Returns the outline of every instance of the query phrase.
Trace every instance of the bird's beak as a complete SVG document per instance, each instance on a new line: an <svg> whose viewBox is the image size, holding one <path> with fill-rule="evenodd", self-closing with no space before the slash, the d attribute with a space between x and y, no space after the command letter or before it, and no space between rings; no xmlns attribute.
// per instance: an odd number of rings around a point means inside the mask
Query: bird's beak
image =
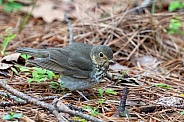
<svg viewBox="0 0 184 122"><path fill-rule="evenodd" d="M110 63L114 63L114 60L110 59L109 62Z"/></svg>

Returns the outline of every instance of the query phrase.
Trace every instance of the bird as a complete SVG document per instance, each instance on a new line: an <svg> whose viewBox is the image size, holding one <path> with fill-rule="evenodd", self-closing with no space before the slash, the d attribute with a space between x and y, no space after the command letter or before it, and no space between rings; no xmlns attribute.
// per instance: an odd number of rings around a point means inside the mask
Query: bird
<svg viewBox="0 0 184 122"><path fill-rule="evenodd" d="M108 46L103 45L99 45L93 46L93 45L76 42L73 42L73 43L69 45L62 48L57 48L37 49L25 47L20 47L14 52L16 52L29 55L33 57L34 57L34 59L30 59L26 62L28 62L38 67L40 67L60 74L59 82L61 82L63 87L67 88L72 91L75 90L83 90L88 89L95 86L97 84L106 76L109 70L109 66L113 61L113 53L112 49Z"/></svg>

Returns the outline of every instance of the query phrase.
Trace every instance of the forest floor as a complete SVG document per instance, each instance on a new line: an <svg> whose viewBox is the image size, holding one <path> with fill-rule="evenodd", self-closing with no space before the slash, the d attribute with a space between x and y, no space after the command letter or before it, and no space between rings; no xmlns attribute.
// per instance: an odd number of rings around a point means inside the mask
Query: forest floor
<svg viewBox="0 0 184 122"><path fill-rule="evenodd" d="M94 2L81 0L77 2L66 2L46 0L41 0L37 3L34 3L36 10L26 12L26 7L30 7L28 10L34 5L27 5L23 4L21 10L14 12L6 12L3 6L0 6L0 42L1 46L0 63L0 80L5 79L8 85L25 94L38 99L45 99L44 102L48 103L52 103L53 99L61 97L61 101L71 109L86 114L91 115L103 121L111 121L115 122L130 121L128 122L141 121L159 122L167 121L178 122L184 121L184 38L184 14L183 10L178 10L170 12L166 9L170 5L165 3L162 7L156 5L154 14L147 9L141 11L125 12L130 10L133 4L128 2L121 3L120 0L115 2L112 0L107 1L103 0L99 0L98 4ZM45 48L52 47L63 47L69 44L69 27L64 18L64 12L67 12L73 29L74 41L95 45L107 45L113 50L115 63L110 66L110 72L119 77L113 80L106 78L104 82L99 83L96 87L83 91L83 93L89 100L88 102L76 92L65 89L58 86L58 74L46 73L44 70L36 69L32 66L28 65L25 66L25 58L14 52L19 47ZM14 94L0 84L0 121L9 121L2 118L8 115L17 115L22 112L23 116L17 120L15 116L12 120L24 121L28 122L35 121L53 122L58 121L54 114L47 109L34 103L26 102L23 104L19 101L10 97ZM63 113L64 119L75 121L87 121L79 117ZM124 109L122 104L126 101L125 111L121 111L123 115L116 114L118 108ZM9 41L3 54L2 50L5 46L5 41ZM33 75L36 72L40 77L35 80Z"/></svg>

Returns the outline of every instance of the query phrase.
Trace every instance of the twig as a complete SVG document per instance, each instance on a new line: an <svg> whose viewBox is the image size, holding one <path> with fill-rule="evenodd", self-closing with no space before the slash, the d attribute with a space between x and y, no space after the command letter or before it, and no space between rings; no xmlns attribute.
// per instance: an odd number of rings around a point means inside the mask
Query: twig
<svg viewBox="0 0 184 122"><path fill-rule="evenodd" d="M24 100L22 100L22 99L8 93L2 92L0 92L0 96L4 96L14 100L15 101L17 102L8 102L6 101L0 102L0 106L4 107L9 106L11 106L24 105L28 104L28 102ZM45 96L47 97L39 98L37 99L41 101L52 100L56 98L56 96Z"/></svg>
<svg viewBox="0 0 184 122"><path fill-rule="evenodd" d="M64 16L65 20L68 24L69 32L69 44L72 44L73 42L73 30L71 24L71 23L68 18L67 14L65 12Z"/></svg>
<svg viewBox="0 0 184 122"><path fill-rule="evenodd" d="M70 122L67 120L62 116L60 114L57 110L54 110L52 113L56 116L59 122Z"/></svg>
<svg viewBox="0 0 184 122"><path fill-rule="evenodd" d="M101 122L103 121L99 119L88 115L86 114L81 113L76 111L70 110L66 110L60 107L55 107L54 105L40 101L25 94L15 89L7 84L6 84L5 80L0 80L0 86L2 87L16 96L27 101L28 101L28 102L33 104L44 108L47 109L53 113L53 111L55 115L56 114L55 111L67 113L71 115L78 116L79 116L86 119L87 120L94 122ZM62 118L58 118L59 121ZM64 119L63 121L65 121Z"/></svg>
<svg viewBox="0 0 184 122"><path fill-rule="evenodd" d="M122 97L120 103L120 105L117 109L113 116L117 116L116 117L120 115L120 113L121 113L125 111L126 101L128 92L128 88L126 86L123 90Z"/></svg>

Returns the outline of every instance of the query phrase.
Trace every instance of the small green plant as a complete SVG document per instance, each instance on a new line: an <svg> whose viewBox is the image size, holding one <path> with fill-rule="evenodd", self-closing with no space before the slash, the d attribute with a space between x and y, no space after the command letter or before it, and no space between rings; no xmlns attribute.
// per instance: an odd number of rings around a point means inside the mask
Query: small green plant
<svg viewBox="0 0 184 122"><path fill-rule="evenodd" d="M10 113L5 115L4 117L3 115L3 120L11 120L16 118L20 118L24 115L22 113L18 113L10 112Z"/></svg>
<svg viewBox="0 0 184 122"><path fill-rule="evenodd" d="M152 14L155 13L155 3L154 2L152 3L151 12Z"/></svg>
<svg viewBox="0 0 184 122"><path fill-rule="evenodd" d="M16 68L12 67L11 66L11 70L17 75L18 75L18 72Z"/></svg>
<svg viewBox="0 0 184 122"><path fill-rule="evenodd" d="M28 83L32 82L33 81L39 82L49 80L47 79L51 80L52 80L52 79L55 75L53 72L48 70L35 67L33 67L34 72L33 70L32 74L33 78L28 79Z"/></svg>
<svg viewBox="0 0 184 122"><path fill-rule="evenodd" d="M54 81L51 81L50 83L50 87L56 90L61 89L62 88L62 84L58 82Z"/></svg>
<svg viewBox="0 0 184 122"><path fill-rule="evenodd" d="M105 94L109 94L116 95L118 93L116 92L112 89L108 89L102 90L104 89L98 89L98 91L99 95L97 95L103 97L104 92Z"/></svg>
<svg viewBox="0 0 184 122"><path fill-rule="evenodd" d="M84 106L83 109L89 111L91 114L91 116L99 115L99 112L98 112L96 107L93 107L93 108L89 106Z"/></svg>
<svg viewBox="0 0 184 122"><path fill-rule="evenodd" d="M10 12L18 10L22 8L22 4L18 3L13 0L8 0L3 2L3 0L0 0L0 5L3 5L4 7L4 11L6 12Z"/></svg>
<svg viewBox="0 0 184 122"><path fill-rule="evenodd" d="M21 56L23 59L27 60L32 57L30 55L22 54L21 55Z"/></svg>
<svg viewBox="0 0 184 122"><path fill-rule="evenodd" d="M179 34L184 34L184 32L180 30L180 27L182 27L182 23L179 18L180 17L172 17L174 18L170 19L169 28L167 28L167 32L170 34L178 33ZM168 9L170 12L174 11L178 9L184 8L184 2L181 2L177 0L176 1L172 1L169 5Z"/></svg>
<svg viewBox="0 0 184 122"><path fill-rule="evenodd" d="M28 83L30 83L34 81L39 82L49 80L47 79L52 80L54 76L55 77L59 77L56 75L51 71L45 69L34 67L30 68L23 66L19 65L15 65L16 68L13 67L11 68L14 73L17 74L18 74L17 68L18 69L22 72L23 72L28 75L29 74L30 74L33 69L32 76L32 78L28 79ZM58 82L50 82L52 88L56 89L60 87L60 83ZM29 60L27 59L31 58L31 56L23 54L21 54L21 57L26 60Z"/></svg>
<svg viewBox="0 0 184 122"><path fill-rule="evenodd" d="M110 94L115 95L118 93L116 92L112 89L106 89L105 92L106 94Z"/></svg>
<svg viewBox="0 0 184 122"><path fill-rule="evenodd" d="M103 94L104 90L100 89L98 89L98 91L99 95L97 96L103 97Z"/></svg>
<svg viewBox="0 0 184 122"><path fill-rule="evenodd" d="M3 43L1 45L2 48L1 53L3 56L5 53L6 48L8 44L8 43L16 37L16 34L11 33L10 30L13 28L11 27L8 28L4 31L6 32L4 36L0 36L0 38L4 39L3 40Z"/></svg>
<svg viewBox="0 0 184 122"><path fill-rule="evenodd" d="M184 32L180 30L180 28L182 25L182 24L178 17L176 17L171 19L170 18L169 28L167 30L168 33L170 34L179 33L177 34L181 34Z"/></svg>
<svg viewBox="0 0 184 122"><path fill-rule="evenodd" d="M120 80L121 78L122 80L122 78L126 73L127 75L128 70L125 70L118 79L117 82L121 81Z"/></svg>
<svg viewBox="0 0 184 122"><path fill-rule="evenodd" d="M178 0L174 1L172 1L169 5L168 9L170 12L174 11L178 9L184 8L184 1L182 2L178 1Z"/></svg>
<svg viewBox="0 0 184 122"><path fill-rule="evenodd" d="M18 73L17 69L21 70L20 71L25 73L26 74L30 74L31 68L25 67L26 66L17 65L13 65L17 68L11 68L14 73L15 71L15 74L19 74Z"/></svg>
<svg viewBox="0 0 184 122"><path fill-rule="evenodd" d="M99 100L98 101L99 105L102 106L103 102L104 104L105 99L101 99Z"/></svg>

